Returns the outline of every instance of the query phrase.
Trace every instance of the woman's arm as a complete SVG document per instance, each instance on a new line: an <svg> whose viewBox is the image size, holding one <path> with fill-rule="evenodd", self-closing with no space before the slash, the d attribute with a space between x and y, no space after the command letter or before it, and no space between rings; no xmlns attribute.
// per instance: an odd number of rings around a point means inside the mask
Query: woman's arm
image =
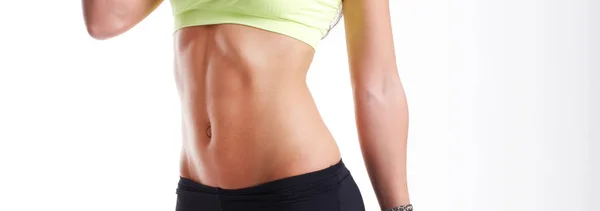
<svg viewBox="0 0 600 211"><path fill-rule="evenodd" d="M409 199L406 175L406 150L408 126L408 110L404 90L398 74L395 56L388 0L345 0L343 4L349 62L354 96L356 119L361 149L370 178L381 208L386 209L403 205L410 204Z"/></svg>
<svg viewBox="0 0 600 211"><path fill-rule="evenodd" d="M140 22L159 6L163 0L82 0L83 14L88 33L95 39L108 39L123 33L127 31Z"/></svg>

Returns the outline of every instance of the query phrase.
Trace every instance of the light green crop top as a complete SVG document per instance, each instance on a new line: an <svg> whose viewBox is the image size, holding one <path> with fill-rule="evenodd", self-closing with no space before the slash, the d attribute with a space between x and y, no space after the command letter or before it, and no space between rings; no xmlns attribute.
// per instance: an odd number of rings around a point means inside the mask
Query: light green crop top
<svg viewBox="0 0 600 211"><path fill-rule="evenodd" d="M341 5L341 0L170 0L175 20L175 30L190 26L230 23L239 24L254 27L288 36L307 43L315 49L320 41L328 32L333 22L336 18Z"/></svg>

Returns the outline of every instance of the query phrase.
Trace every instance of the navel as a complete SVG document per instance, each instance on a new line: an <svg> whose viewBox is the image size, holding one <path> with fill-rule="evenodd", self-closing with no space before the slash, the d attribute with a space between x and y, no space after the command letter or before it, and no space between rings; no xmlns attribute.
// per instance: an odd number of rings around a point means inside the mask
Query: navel
<svg viewBox="0 0 600 211"><path fill-rule="evenodd" d="M212 137L212 131L210 123L209 122L206 130L207 137L210 138Z"/></svg>

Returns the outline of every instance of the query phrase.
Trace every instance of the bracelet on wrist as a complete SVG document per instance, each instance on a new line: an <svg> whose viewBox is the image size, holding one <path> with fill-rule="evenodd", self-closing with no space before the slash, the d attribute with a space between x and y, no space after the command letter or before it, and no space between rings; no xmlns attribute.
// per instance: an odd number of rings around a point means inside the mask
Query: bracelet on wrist
<svg viewBox="0 0 600 211"><path fill-rule="evenodd" d="M413 211L413 207L412 204L409 204L405 205L396 207L383 210L384 211Z"/></svg>

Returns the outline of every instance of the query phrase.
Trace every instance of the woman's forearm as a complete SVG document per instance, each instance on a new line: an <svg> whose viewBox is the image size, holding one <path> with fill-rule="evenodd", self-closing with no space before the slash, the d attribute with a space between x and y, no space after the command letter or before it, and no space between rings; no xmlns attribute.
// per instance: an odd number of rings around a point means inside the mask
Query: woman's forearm
<svg viewBox="0 0 600 211"><path fill-rule="evenodd" d="M410 203L407 184L406 173L406 154L408 123L408 112L405 94L400 79L396 76L391 76L384 79L378 83L370 83L378 85L360 85L363 83L354 86L354 95L355 101L356 119L361 148L370 179L378 199L381 208L385 209L408 204Z"/></svg>

